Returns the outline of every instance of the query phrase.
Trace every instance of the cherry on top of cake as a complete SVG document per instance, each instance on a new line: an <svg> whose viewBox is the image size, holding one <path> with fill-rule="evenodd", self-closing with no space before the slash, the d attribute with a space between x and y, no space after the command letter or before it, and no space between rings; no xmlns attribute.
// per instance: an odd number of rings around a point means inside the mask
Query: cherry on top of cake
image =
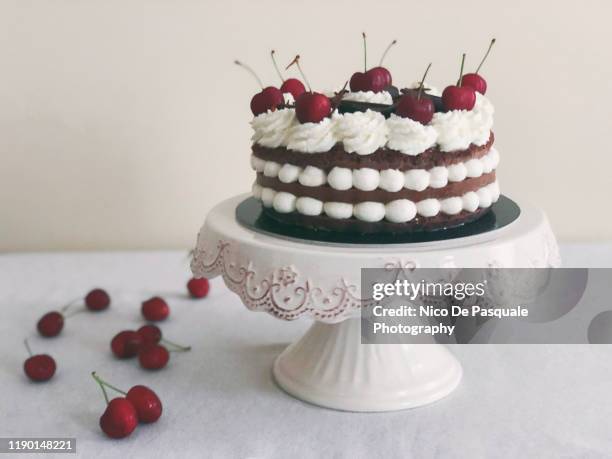
<svg viewBox="0 0 612 459"><path fill-rule="evenodd" d="M250 67L236 59L236 64L246 69L257 81L262 89L251 98L250 108L255 116L282 108L295 108L297 120L301 123L318 123L331 116L336 109L341 113L363 112L367 110L377 111L387 117L393 114L416 121L422 124L427 124L432 120L434 113L455 110L473 110L476 100L476 92L485 95L487 88L486 80L479 73L496 40L492 39L486 52L474 73L463 74L466 55L462 54L461 67L456 84L447 86L440 97L429 93L429 89L425 87L425 79L431 67L430 63L417 87L398 90L392 83L391 72L381 65L388 52L398 41L394 40L386 47L378 66L367 70L367 48L366 35L362 32L364 53L364 72L355 72L350 79L350 88L352 92L369 91L376 93L385 91L390 93L393 103L389 105L341 99L346 92L344 88L331 99L322 93L313 91L300 65L300 55L296 56L286 68L296 65L308 89L304 85L299 79L291 78L285 79L279 69L275 59L275 51L271 50L271 57L277 73L282 82L280 89L273 86L264 87L262 81ZM284 94L290 94L294 100L294 106L286 103Z"/></svg>
<svg viewBox="0 0 612 459"><path fill-rule="evenodd" d="M381 66L388 52L398 41L394 39L387 47L380 60L379 65L368 70L367 67L367 40L366 35L363 31L362 36L363 40L364 62L364 72L356 72L351 76L350 83L350 89L354 92L364 91L365 92L370 91L377 93L392 88L392 76L389 70Z"/></svg>

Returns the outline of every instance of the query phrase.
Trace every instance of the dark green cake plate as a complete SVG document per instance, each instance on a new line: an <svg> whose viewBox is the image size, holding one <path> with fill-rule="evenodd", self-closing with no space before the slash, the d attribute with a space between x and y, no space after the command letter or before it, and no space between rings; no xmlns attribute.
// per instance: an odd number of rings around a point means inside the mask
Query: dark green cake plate
<svg viewBox="0 0 612 459"><path fill-rule="evenodd" d="M246 199L239 204L236 209L236 219L239 224L255 232L292 239L304 240L325 243L358 244L389 244L420 243L447 240L478 235L502 228L514 222L520 216L520 208L516 203L507 197L502 195L497 202L493 204L488 212L477 220L454 227L434 230L417 230L400 234L385 232L373 234L364 234L356 232L315 230L282 223L266 215L260 201L252 197Z"/></svg>

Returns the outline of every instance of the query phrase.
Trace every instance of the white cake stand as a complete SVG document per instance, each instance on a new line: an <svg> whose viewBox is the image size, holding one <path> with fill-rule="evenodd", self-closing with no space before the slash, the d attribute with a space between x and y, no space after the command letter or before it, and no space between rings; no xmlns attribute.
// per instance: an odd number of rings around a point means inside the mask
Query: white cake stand
<svg viewBox="0 0 612 459"><path fill-rule="evenodd" d="M441 344L361 344L360 321L360 268L511 267L547 267L561 265L554 235L543 212L528 206L522 206L520 217L508 226L485 234L443 241L407 244L361 245L322 244L265 235L245 228L235 221L235 208L248 195L241 195L222 202L210 212L199 235L192 263L193 275L200 277L222 276L228 288L237 294L249 309L267 312L284 321L310 317L316 321L303 337L286 348L275 361L273 373L278 384L288 393L300 399L329 408L352 411L386 411L415 407L433 402L449 394L460 382L462 370L458 360Z"/></svg>

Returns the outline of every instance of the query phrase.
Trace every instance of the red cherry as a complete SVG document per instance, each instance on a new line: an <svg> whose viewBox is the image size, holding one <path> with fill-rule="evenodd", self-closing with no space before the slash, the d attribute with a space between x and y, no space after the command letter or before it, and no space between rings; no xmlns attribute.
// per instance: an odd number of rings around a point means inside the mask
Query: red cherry
<svg viewBox="0 0 612 459"><path fill-rule="evenodd" d="M284 100L282 93L278 88L272 87L267 87L255 95L251 100L250 108L255 116L265 113L269 110L274 110L285 101Z"/></svg>
<svg viewBox="0 0 612 459"><path fill-rule="evenodd" d="M162 403L154 391L143 385L132 386L125 397L132 403L136 410L139 421L145 423L151 423L158 420L162 413Z"/></svg>
<svg viewBox="0 0 612 459"><path fill-rule="evenodd" d="M423 96L419 98L412 94L406 94L400 98L395 112L399 117L409 118L422 124L428 124L433 117L435 110L433 102L429 97Z"/></svg>
<svg viewBox="0 0 612 459"><path fill-rule="evenodd" d="M475 91L480 93L484 95L487 89L487 85L486 81L483 77L476 73L470 73L463 76L462 81L462 87L471 87Z"/></svg>
<svg viewBox="0 0 612 459"><path fill-rule="evenodd" d="M294 100L298 98L301 94L305 92L305 88L303 83L299 80L295 78L284 79L283 75L280 70L275 59L275 50L271 50L271 58L275 69L279 77L282 82L280 89L283 94L288 93L292 94Z"/></svg>
<svg viewBox="0 0 612 459"><path fill-rule="evenodd" d="M54 359L50 356L46 354L39 354L29 357L24 363L24 371L28 378L34 381L40 382L49 380L54 374L56 370L56 364Z"/></svg>
<svg viewBox="0 0 612 459"><path fill-rule="evenodd" d="M486 60L492 48L496 41L493 37L486 52L477 68L475 72L464 75L461 81L461 86L465 86L470 87L475 91L480 93L484 95L487 89L487 83L485 79L479 75L479 71Z"/></svg>
<svg viewBox="0 0 612 459"><path fill-rule="evenodd" d="M102 430L109 437L118 439L129 436L135 429L138 423L138 418L136 409L130 400L122 397L117 397L109 402L103 414L100 418L99 423Z"/></svg>
<svg viewBox="0 0 612 459"><path fill-rule="evenodd" d="M164 346L158 344L145 346L138 354L138 357L141 367L152 370L160 369L166 366L169 360L170 355L168 351Z"/></svg>
<svg viewBox="0 0 612 459"><path fill-rule="evenodd" d="M374 92L380 92L392 84L392 77L390 72L386 68L378 66L380 67L375 67L369 70L366 74L368 78L369 85L369 89Z"/></svg>
<svg viewBox="0 0 612 459"><path fill-rule="evenodd" d="M367 86L368 82L365 73L359 72L355 72L352 76L350 80L349 87L352 92L366 91L368 90Z"/></svg>
<svg viewBox="0 0 612 459"><path fill-rule="evenodd" d="M329 98L322 94L314 92L304 92L296 101L296 115L300 123L317 123L330 115L331 111L331 102Z"/></svg>
<svg viewBox="0 0 612 459"><path fill-rule="evenodd" d="M126 330L120 332L111 339L111 350L116 357L123 359L133 357L137 355L139 350L143 344L143 340L141 336L138 332L130 330Z"/></svg>
<svg viewBox="0 0 612 459"><path fill-rule="evenodd" d="M248 66L237 60L234 60L235 64L242 67L250 73L257 81L262 90L251 99L250 107L252 112L255 116L266 112L269 110L274 110L285 101L281 91L277 88L271 86L264 88L261 80L253 70Z"/></svg>
<svg viewBox="0 0 612 459"><path fill-rule="evenodd" d="M204 278L193 278L188 281L187 286L188 290L190 294L193 298L202 298L206 297L210 289L210 285L208 279Z"/></svg>
<svg viewBox="0 0 612 459"><path fill-rule="evenodd" d="M165 320L168 316L170 312L169 306L162 298L158 297L154 297L150 299L143 302L141 310L142 314L147 320L152 321L160 321Z"/></svg>
<svg viewBox="0 0 612 459"><path fill-rule="evenodd" d="M462 86L463 72L466 54L465 56L465 52L462 56L461 67L458 81L456 85L452 85L445 88L442 95L442 102L447 110L470 110L474 107L476 100L476 95L474 89L466 86Z"/></svg>
<svg viewBox="0 0 612 459"><path fill-rule="evenodd" d="M444 89L442 96L442 100L444 105L447 110L470 110L474 107L476 100L476 96L475 92L471 87L453 86L449 86Z"/></svg>
<svg viewBox="0 0 612 459"><path fill-rule="evenodd" d="M300 63L300 56L296 55L292 62L285 68L287 69L293 65L297 65L298 69L310 91L302 93L296 100L295 107L297 117L300 123L305 123L309 122L318 123L326 117L330 115L331 111L331 102L329 98L322 94L313 92L307 78L301 68Z"/></svg>
<svg viewBox="0 0 612 459"><path fill-rule="evenodd" d="M303 83L299 80L295 78L290 78L285 80L281 86L280 91L283 93L291 93L295 101L298 97L305 92L305 87Z"/></svg>
<svg viewBox="0 0 612 459"><path fill-rule="evenodd" d="M110 304L110 297L106 291L102 289L97 288L97 289L92 290L86 295L85 299L85 303L87 308L93 311L98 311L106 309Z"/></svg>
<svg viewBox="0 0 612 459"><path fill-rule="evenodd" d="M64 317L61 313L56 311L52 311L42 316L42 318L38 321L37 326L38 331L42 336L47 337L52 337L56 336L60 333L63 328L64 324Z"/></svg>
<svg viewBox="0 0 612 459"><path fill-rule="evenodd" d="M143 345L155 344L159 343L162 337L162 333L158 326L149 324L143 326L138 329L137 333L141 336Z"/></svg>

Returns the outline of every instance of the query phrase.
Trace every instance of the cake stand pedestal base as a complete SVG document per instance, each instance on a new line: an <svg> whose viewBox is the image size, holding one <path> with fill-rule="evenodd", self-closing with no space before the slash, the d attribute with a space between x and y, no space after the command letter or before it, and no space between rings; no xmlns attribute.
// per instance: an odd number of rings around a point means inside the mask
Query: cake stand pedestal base
<svg viewBox="0 0 612 459"><path fill-rule="evenodd" d="M288 347L275 361L273 371L276 383L288 393L298 398L317 405L347 411L386 411L417 407L439 400L454 390L461 380L462 370L458 360L441 344L399 344L395 345L361 344L360 319L352 318L337 324L315 322L302 338Z"/></svg>
<svg viewBox="0 0 612 459"><path fill-rule="evenodd" d="M243 195L222 202L210 212L199 235L191 266L195 277L222 277L226 285L250 310L266 312L281 320L314 319L315 323L304 337L288 347L276 360L273 372L278 384L289 394L321 406L352 411L387 411L419 406L439 399L450 393L460 381L462 372L459 362L440 344L361 344L360 322L361 300L361 268L409 269L424 268L548 267L560 265L556 240L544 213L530 206L521 206L520 216L507 226L473 235L429 242L364 244L324 243L261 232L240 225L236 219L236 209L247 196Z"/></svg>

